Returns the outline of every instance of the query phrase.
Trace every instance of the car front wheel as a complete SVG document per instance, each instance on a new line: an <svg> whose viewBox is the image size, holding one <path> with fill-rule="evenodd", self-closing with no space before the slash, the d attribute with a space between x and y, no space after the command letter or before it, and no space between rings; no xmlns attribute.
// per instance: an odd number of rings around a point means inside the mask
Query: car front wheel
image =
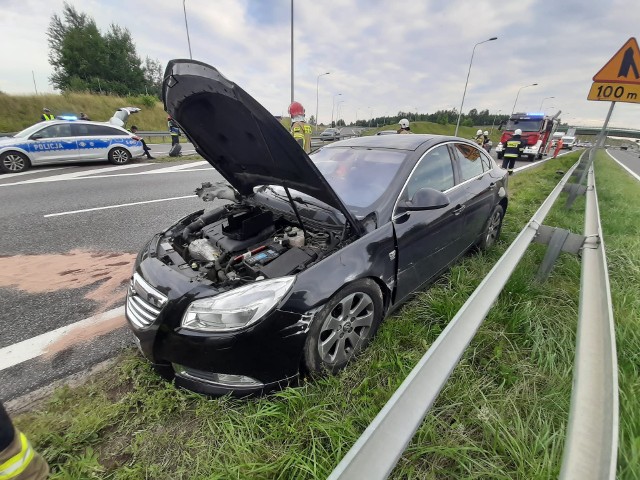
<svg viewBox="0 0 640 480"><path fill-rule="evenodd" d="M479 250L485 251L489 249L498 241L502 225L504 213L503 207L499 205L496 205L493 210L491 215L488 220L485 230L478 244Z"/></svg>
<svg viewBox="0 0 640 480"><path fill-rule="evenodd" d="M110 151L108 156L109 162L115 165L123 165L128 163L131 159L131 155L126 149L120 148L115 148Z"/></svg>
<svg viewBox="0 0 640 480"><path fill-rule="evenodd" d="M363 350L375 334L383 316L383 305L382 294L379 287L372 279L362 279L348 285L336 293L314 316L304 348L304 365L308 373L315 374L321 374L327 372L336 373L345 367L347 363Z"/></svg>
<svg viewBox="0 0 640 480"><path fill-rule="evenodd" d="M9 151L11 152L6 152L0 155L0 171L7 173L17 173L22 172L26 170L30 167L30 162L28 158L23 154L18 152L13 152Z"/></svg>

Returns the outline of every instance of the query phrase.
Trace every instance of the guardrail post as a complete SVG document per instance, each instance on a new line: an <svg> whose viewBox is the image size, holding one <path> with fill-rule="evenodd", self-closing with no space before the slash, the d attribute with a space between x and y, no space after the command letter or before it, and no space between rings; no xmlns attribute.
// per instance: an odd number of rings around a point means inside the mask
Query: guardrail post
<svg viewBox="0 0 640 480"><path fill-rule="evenodd" d="M574 174L578 179L576 183L571 183L566 186L569 193L565 206L565 210L570 210L578 195L581 195L585 193L586 189L583 185L587 176L588 171L593 163L594 154L596 149L592 148L587 151L589 153L585 159L584 152L580 159L580 163Z"/></svg>

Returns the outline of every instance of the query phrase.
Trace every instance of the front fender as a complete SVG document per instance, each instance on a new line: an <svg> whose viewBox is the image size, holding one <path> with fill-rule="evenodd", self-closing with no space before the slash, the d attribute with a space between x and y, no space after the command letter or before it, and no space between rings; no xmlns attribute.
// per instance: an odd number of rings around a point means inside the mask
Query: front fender
<svg viewBox="0 0 640 480"><path fill-rule="evenodd" d="M13 151L18 152L25 155L33 165L33 158L32 154L28 151L28 146L26 145L19 144L17 145L5 146L0 148L0 155L4 154L6 152Z"/></svg>
<svg viewBox="0 0 640 480"><path fill-rule="evenodd" d="M374 278L379 283L386 286L391 293L395 288L396 266L395 243L392 224L390 222L367 234L321 261L317 264L298 274L293 292L282 309L303 314L326 303L332 295L345 285L359 279L366 278Z"/></svg>

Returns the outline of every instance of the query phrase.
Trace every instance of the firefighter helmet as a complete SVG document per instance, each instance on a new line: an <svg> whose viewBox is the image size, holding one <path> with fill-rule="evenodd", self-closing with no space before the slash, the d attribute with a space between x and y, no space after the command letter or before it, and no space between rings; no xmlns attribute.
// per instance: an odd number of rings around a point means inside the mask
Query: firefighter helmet
<svg viewBox="0 0 640 480"><path fill-rule="evenodd" d="M288 111L291 117L295 117L304 116L305 114L305 110L303 106L299 102L293 101L289 106Z"/></svg>
<svg viewBox="0 0 640 480"><path fill-rule="evenodd" d="M517 129L514 131L514 135L520 135L522 134L522 130L521 129Z"/></svg>
<svg viewBox="0 0 640 480"><path fill-rule="evenodd" d="M399 125L404 129L409 128L409 123L408 119L404 118L399 121Z"/></svg>
<svg viewBox="0 0 640 480"><path fill-rule="evenodd" d="M489 132L488 131L484 131L483 134L485 135L489 135Z"/></svg>
<svg viewBox="0 0 640 480"><path fill-rule="evenodd" d="M480 128L478 131L477 129L476 135L482 135L482 131Z"/></svg>

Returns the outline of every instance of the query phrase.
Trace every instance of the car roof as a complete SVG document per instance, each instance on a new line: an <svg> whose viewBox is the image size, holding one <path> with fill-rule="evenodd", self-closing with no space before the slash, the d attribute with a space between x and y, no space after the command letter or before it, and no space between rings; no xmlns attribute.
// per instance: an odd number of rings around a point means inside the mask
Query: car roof
<svg viewBox="0 0 640 480"><path fill-rule="evenodd" d="M122 127L113 124L108 122L90 121L79 120L65 119L56 119L51 121L41 122L43 127L46 126L58 124L65 124L69 123L78 124L89 124L93 125L106 126L111 127L124 132L122 133L131 133Z"/></svg>
<svg viewBox="0 0 640 480"><path fill-rule="evenodd" d="M396 149L414 151L426 143L435 143L436 141L453 140L464 140L464 139L439 135L421 134L399 134L395 135L377 135L357 137L340 141L323 148L355 147L372 148Z"/></svg>

